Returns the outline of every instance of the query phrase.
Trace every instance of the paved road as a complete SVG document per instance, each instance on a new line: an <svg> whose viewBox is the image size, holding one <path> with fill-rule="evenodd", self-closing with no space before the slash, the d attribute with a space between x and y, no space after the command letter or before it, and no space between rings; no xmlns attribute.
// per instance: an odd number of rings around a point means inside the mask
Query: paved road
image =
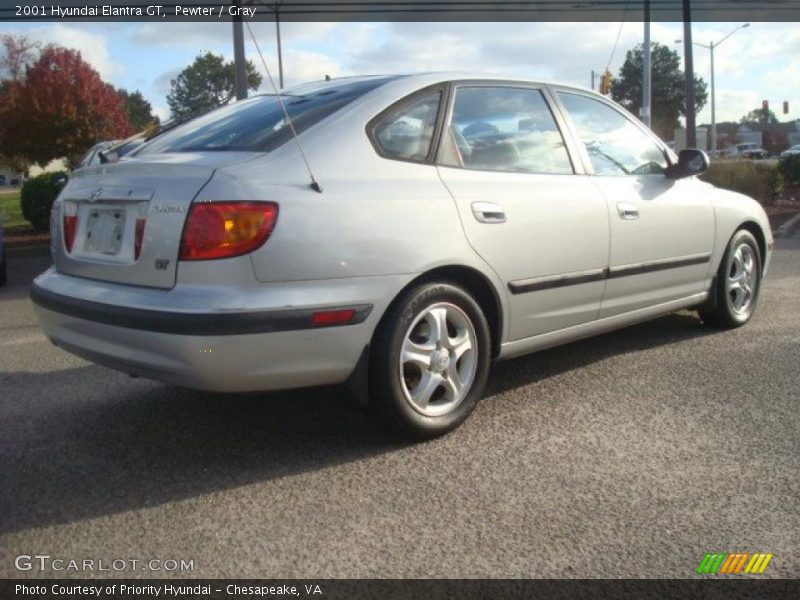
<svg viewBox="0 0 800 600"><path fill-rule="evenodd" d="M128 377L79 360L51 346L36 329L26 287L32 275L47 263L44 258L11 258L11 285L0 294L0 577L15 576L13 557L22 553L44 553L65 558L194 559L196 577L477 577L689 577L706 551L762 551L776 554L765 575L800 577L800 304L800 242L787 240L777 254L755 318L745 329L715 333L688 312L494 366L490 393L464 427L442 440L408 446L384 440L336 388L238 397L190 392Z"/></svg>

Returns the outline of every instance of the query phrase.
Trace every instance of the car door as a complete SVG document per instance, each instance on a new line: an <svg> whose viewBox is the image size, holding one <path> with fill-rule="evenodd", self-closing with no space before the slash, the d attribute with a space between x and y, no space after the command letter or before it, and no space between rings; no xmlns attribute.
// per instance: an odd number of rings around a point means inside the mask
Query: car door
<svg viewBox="0 0 800 600"><path fill-rule="evenodd" d="M505 285L510 309L509 340L516 340L588 322L596 318L602 297L609 246L608 216L604 200L590 179L575 173L583 168L575 159L572 141L561 134L558 116L551 109L547 90L542 87L492 82L458 82L451 87L448 112L437 162L440 176L457 204L466 236L472 246L496 272Z"/></svg>
<svg viewBox="0 0 800 600"><path fill-rule="evenodd" d="M597 97L572 90L556 89L555 95L576 137L580 140L582 155L591 179L604 196L609 214L611 240L608 277L599 317L603 318L683 298L705 290L710 276L710 259L715 234L714 213L706 184L693 177L679 180L667 178L668 155L663 145L636 120L613 104Z"/></svg>

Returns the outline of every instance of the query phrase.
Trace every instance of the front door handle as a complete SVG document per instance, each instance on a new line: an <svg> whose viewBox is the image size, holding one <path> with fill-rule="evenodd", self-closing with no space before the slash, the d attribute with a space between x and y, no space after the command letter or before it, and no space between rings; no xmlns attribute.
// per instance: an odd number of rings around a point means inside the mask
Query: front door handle
<svg viewBox="0 0 800 600"><path fill-rule="evenodd" d="M639 212L637 207L633 204L624 202L617 203L617 209L619 217L624 220L635 220L639 218Z"/></svg>
<svg viewBox="0 0 800 600"><path fill-rule="evenodd" d="M484 223L491 224L504 223L506 220L505 210L500 205L490 202L473 202L471 206L473 214L477 221Z"/></svg>

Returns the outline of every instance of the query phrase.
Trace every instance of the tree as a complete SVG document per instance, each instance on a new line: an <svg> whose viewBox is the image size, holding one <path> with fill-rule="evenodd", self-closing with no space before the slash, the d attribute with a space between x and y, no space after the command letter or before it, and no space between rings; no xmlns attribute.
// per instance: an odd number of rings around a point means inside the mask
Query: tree
<svg viewBox="0 0 800 600"><path fill-rule="evenodd" d="M751 111L740 119L741 124L755 123L762 124L777 124L779 121L775 113L768 108L758 108Z"/></svg>
<svg viewBox="0 0 800 600"><path fill-rule="evenodd" d="M24 74L25 67L36 59L40 48L40 44L31 40L23 35L4 34L0 36L0 44L3 49L3 54L0 58L0 78L12 81L19 81Z"/></svg>
<svg viewBox="0 0 800 600"><path fill-rule="evenodd" d="M651 47L652 84L651 93L652 102L651 111L652 130L663 139L672 139L675 128L679 126L679 118L686 115L684 79L684 73L681 67L678 53L661 44L653 43ZM619 76L614 82L612 88L612 98L633 113L638 116L642 100L643 45L639 44L634 49L627 52L626 59L620 70ZM695 76L695 113L699 112L707 102L707 85L701 78Z"/></svg>
<svg viewBox="0 0 800 600"><path fill-rule="evenodd" d="M4 95L12 83L20 80L24 73L26 66L35 60L40 48L40 44L31 40L23 35L2 34L0 38L0 44L3 52L0 56L0 97ZM4 145L0 145L0 162L7 164L15 171L26 175L31 165L30 161L23 157L11 154L11 150Z"/></svg>
<svg viewBox="0 0 800 600"><path fill-rule="evenodd" d="M70 165L75 164L90 147L99 141L128 136L131 132L123 101L112 86L103 82L98 73L83 61L79 52L51 45L45 48L36 62L27 68L24 78L9 83L0 95L0 145L8 155L21 157L30 162L44 165L55 159L66 157Z"/></svg>
<svg viewBox="0 0 800 600"><path fill-rule="evenodd" d="M152 105L143 96L139 90L131 92L121 88L116 91L122 99L124 104L131 128L136 131L141 131L150 126L159 124L159 119L152 111Z"/></svg>
<svg viewBox="0 0 800 600"><path fill-rule="evenodd" d="M225 62L223 57L208 52L197 56L194 62L180 73L176 79L171 80L171 91L166 98L174 120L179 121L188 119L230 102L235 96L235 66L233 62ZM246 62L247 88L254 91L260 86L262 79L251 61Z"/></svg>

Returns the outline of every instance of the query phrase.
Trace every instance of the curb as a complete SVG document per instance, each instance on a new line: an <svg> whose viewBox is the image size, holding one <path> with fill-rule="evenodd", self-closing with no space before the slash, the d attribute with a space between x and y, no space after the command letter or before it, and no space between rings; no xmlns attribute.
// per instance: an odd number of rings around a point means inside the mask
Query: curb
<svg viewBox="0 0 800 600"><path fill-rule="evenodd" d="M774 233L774 237L783 239L792 237L800 227L800 212L799 212L781 225Z"/></svg>

